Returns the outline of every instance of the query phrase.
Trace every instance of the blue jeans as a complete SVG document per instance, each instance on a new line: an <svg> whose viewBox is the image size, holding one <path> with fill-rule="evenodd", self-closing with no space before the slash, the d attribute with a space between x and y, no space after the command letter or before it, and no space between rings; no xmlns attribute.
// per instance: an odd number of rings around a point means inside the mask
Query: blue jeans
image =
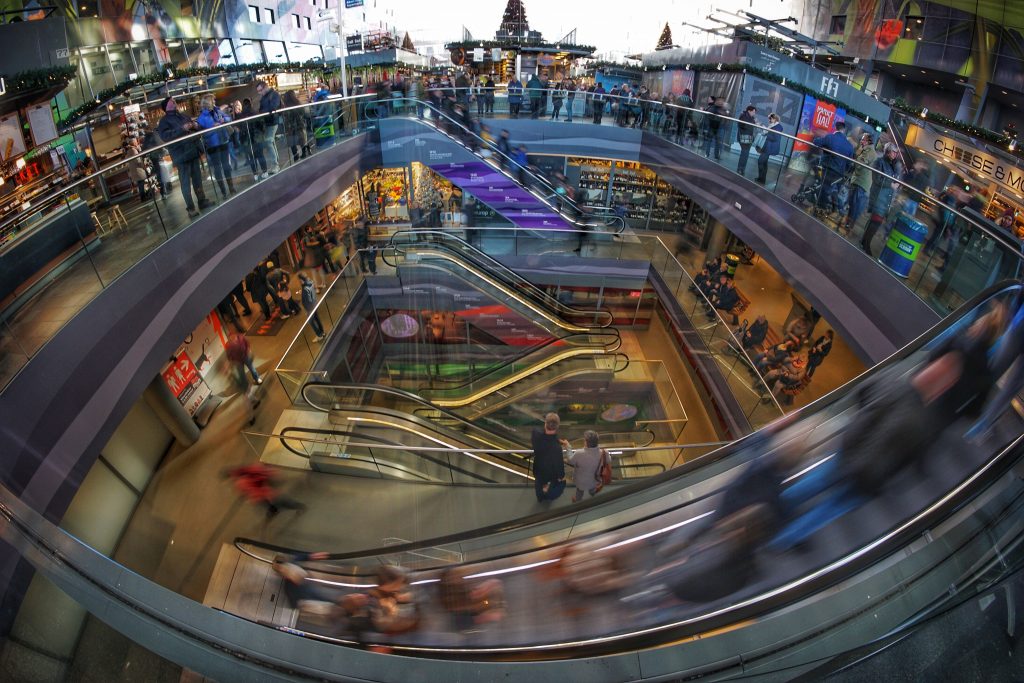
<svg viewBox="0 0 1024 683"><path fill-rule="evenodd" d="M711 154L712 143L714 146L714 155L716 159L720 159L721 149L721 144L720 129L711 129L709 128L706 136L704 150L704 155L709 158Z"/></svg>
<svg viewBox="0 0 1024 683"><path fill-rule="evenodd" d="M807 540L811 535L847 512L861 505L863 498L850 483L841 480L839 469L839 453L835 453L830 458L802 476L782 492L781 499L787 510L796 510L801 503L819 496L824 496L809 509L792 519L769 543L773 550L784 551Z"/></svg>
<svg viewBox="0 0 1024 683"><path fill-rule="evenodd" d="M324 330L321 319L320 321L318 312L314 312L310 319L310 323L312 327L315 334L319 337L324 337Z"/></svg>
<svg viewBox="0 0 1024 683"><path fill-rule="evenodd" d="M848 227L852 227L862 214L867 205L867 192L862 188L858 186L852 186L850 191L848 215L849 220Z"/></svg>
<svg viewBox="0 0 1024 683"><path fill-rule="evenodd" d="M250 355L244 362L245 366L249 371L252 377L255 382L259 382L260 378L259 374L255 368L253 359Z"/></svg>

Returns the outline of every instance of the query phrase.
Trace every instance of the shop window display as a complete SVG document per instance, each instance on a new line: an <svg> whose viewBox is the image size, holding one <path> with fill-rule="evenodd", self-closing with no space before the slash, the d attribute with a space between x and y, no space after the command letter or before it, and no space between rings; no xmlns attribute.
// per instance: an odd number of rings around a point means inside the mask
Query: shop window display
<svg viewBox="0 0 1024 683"><path fill-rule="evenodd" d="M374 170L364 175L361 180L364 209L366 217L371 224L389 224L409 222L408 201L408 186L406 168L385 168Z"/></svg>

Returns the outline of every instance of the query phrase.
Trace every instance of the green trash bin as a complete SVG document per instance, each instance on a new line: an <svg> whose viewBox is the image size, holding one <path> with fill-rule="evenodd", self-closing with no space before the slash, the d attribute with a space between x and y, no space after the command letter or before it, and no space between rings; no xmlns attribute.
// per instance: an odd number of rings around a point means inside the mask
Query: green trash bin
<svg viewBox="0 0 1024 683"><path fill-rule="evenodd" d="M734 277L739 264L740 264L740 258L738 255L729 253L724 256L723 259L725 273L730 277Z"/></svg>

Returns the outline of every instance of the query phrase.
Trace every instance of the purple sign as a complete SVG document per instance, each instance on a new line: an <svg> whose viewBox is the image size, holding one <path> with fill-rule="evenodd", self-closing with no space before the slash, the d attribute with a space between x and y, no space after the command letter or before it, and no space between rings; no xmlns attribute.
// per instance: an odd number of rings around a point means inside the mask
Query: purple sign
<svg viewBox="0 0 1024 683"><path fill-rule="evenodd" d="M518 227L537 229L567 230L572 228L565 220L537 198L502 173L485 162L468 162L430 165L430 168L472 195Z"/></svg>

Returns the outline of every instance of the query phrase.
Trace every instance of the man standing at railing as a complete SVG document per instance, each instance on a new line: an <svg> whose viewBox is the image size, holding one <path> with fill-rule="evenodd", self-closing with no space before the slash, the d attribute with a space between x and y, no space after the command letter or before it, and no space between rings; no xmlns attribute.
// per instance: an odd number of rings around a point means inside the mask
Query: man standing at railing
<svg viewBox="0 0 1024 683"><path fill-rule="evenodd" d="M555 413L547 413L543 428L534 428L531 437L533 452L533 473L535 480L535 491L538 502L555 500L563 493L565 486L565 469L563 455L564 449L568 449L569 441L558 437L557 433L560 426L560 417Z"/></svg>
<svg viewBox="0 0 1024 683"><path fill-rule="evenodd" d="M603 85L598 82L593 91L593 122L599 125L601 124L605 107L605 96L606 92Z"/></svg>
<svg viewBox="0 0 1024 683"><path fill-rule="evenodd" d="M821 161L824 171L818 198L818 210L829 211L831 202L840 182L852 165L851 159L855 156L855 152L845 133L845 121L836 121L834 132L814 139L813 144L823 151L825 158Z"/></svg>
<svg viewBox="0 0 1024 683"><path fill-rule="evenodd" d="M689 89L684 89L683 93L676 99L675 103L678 107L675 112L675 124L676 134L681 143L683 140L690 114L690 110L694 107L694 102Z"/></svg>
<svg viewBox="0 0 1024 683"><path fill-rule="evenodd" d="M485 114L493 114L494 109L495 91L495 83L492 77L488 76L484 86Z"/></svg>
<svg viewBox="0 0 1024 683"><path fill-rule="evenodd" d="M197 138L191 138L168 147L178 173L181 193L189 216L194 218L203 210L211 205L204 192L200 167L201 141ZM157 133L165 143L188 135L199 129L198 123L178 111L175 100L168 96L163 102L164 115L158 124ZM198 205L198 212L193 204L192 189L194 189Z"/></svg>
<svg viewBox="0 0 1024 683"><path fill-rule="evenodd" d="M545 87L536 74L532 75L527 84L527 88L530 101L531 111L531 119L537 119L541 113L541 103L542 91Z"/></svg>
<svg viewBox="0 0 1024 683"><path fill-rule="evenodd" d="M513 120L518 118L522 102L523 90L523 85L519 78L514 75L507 85L507 93L510 116Z"/></svg>
<svg viewBox="0 0 1024 683"><path fill-rule="evenodd" d="M275 139L279 124L279 117L274 112L281 108L281 99L279 94L264 81L258 81L257 86L257 92L260 96L259 113L268 115L264 117L263 145L267 151L267 158L270 163L271 169L267 175L280 171L278 153Z"/></svg>
<svg viewBox="0 0 1024 683"><path fill-rule="evenodd" d="M740 114L739 119L741 123L738 125L737 140L741 149L737 168L737 172L741 175L745 176L745 169L748 161L750 149L754 141L755 131L754 125L757 125L756 114L757 111L755 105L750 105Z"/></svg>

